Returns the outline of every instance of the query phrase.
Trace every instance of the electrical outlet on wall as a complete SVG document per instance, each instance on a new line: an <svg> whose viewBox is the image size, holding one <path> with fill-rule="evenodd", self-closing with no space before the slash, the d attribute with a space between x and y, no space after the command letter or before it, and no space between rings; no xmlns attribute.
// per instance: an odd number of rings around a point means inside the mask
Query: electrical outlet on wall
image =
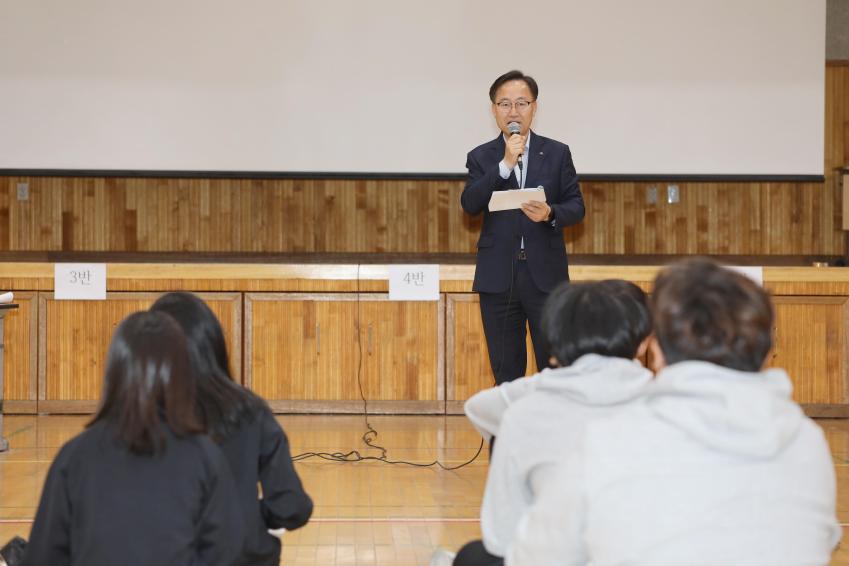
<svg viewBox="0 0 849 566"><path fill-rule="evenodd" d="M658 198L658 192L656 186L650 186L646 191L646 204L657 204Z"/></svg>
<svg viewBox="0 0 849 566"><path fill-rule="evenodd" d="M671 204L678 203L680 199L679 190L678 185L667 185L667 203Z"/></svg>
<svg viewBox="0 0 849 566"><path fill-rule="evenodd" d="M17 200L22 201L27 201L29 198L29 186L27 182L17 183Z"/></svg>

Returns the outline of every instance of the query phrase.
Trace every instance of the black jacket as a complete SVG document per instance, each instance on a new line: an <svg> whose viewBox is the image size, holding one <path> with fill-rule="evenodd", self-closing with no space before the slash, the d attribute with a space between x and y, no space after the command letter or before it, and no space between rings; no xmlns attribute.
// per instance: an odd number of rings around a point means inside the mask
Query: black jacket
<svg viewBox="0 0 849 566"><path fill-rule="evenodd" d="M242 521L246 527L245 540L239 565L270 565L277 566L280 562L280 543L278 538L269 534L268 529L295 529L307 523L313 510L313 503L306 493L294 468L286 435L268 408L253 417L253 421L244 423L233 433L221 442L220 446L232 469L242 513ZM260 500L257 488L259 483L262 491Z"/></svg>
<svg viewBox="0 0 849 566"><path fill-rule="evenodd" d="M27 566L147 566L154 564L165 566L232 565L242 547L244 531L230 469L220 449L207 436L193 435L179 439L167 431L165 452L151 456L133 454L117 441L112 428L106 422L100 422L78 435L62 447L50 468L43 490L23 564Z"/></svg>
<svg viewBox="0 0 849 566"><path fill-rule="evenodd" d="M564 227L579 223L584 217L585 207L568 145L531 133L525 188L543 186L547 202L553 208L555 222L533 222L520 210L490 212L487 207L493 191L519 188L514 174L505 180L500 176L499 163L504 158L505 143L502 135L472 150L467 157L469 176L461 197L461 205L468 214L475 215L483 213L483 224L478 244L477 260L473 291L491 293L508 291L512 264L520 248L520 241L524 237L528 266L534 283L542 292L549 292L559 283L568 279L568 264L562 231Z"/></svg>

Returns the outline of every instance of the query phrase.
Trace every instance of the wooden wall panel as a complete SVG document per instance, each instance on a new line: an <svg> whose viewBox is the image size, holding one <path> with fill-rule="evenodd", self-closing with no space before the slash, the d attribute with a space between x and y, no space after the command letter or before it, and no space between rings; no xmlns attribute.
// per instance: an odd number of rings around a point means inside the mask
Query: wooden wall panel
<svg viewBox="0 0 849 566"><path fill-rule="evenodd" d="M495 385L488 357L488 352L480 315L480 309L476 294L448 294L448 308L448 359L446 397L449 403L448 408L455 412L461 408L461 403L476 392Z"/></svg>
<svg viewBox="0 0 849 566"><path fill-rule="evenodd" d="M108 301L56 301L51 296L43 295L40 307L45 339L42 347L39 401L96 401L100 396L103 370L105 366L105 358L112 331L125 316L133 312L146 309L152 301L152 297L137 296L128 297L110 296Z"/></svg>
<svg viewBox="0 0 849 566"><path fill-rule="evenodd" d="M112 333L120 321L130 313L146 309L159 297L160 293L108 293L106 301L57 301L48 293L42 293L39 304L39 323L43 339L39 347L39 409L54 412L87 412L92 410L100 396L106 356ZM198 294L205 299L221 321L230 354L235 380L241 376L241 294Z"/></svg>
<svg viewBox="0 0 849 566"><path fill-rule="evenodd" d="M37 392L37 319L38 307L37 294L30 292L15 292L15 302L19 305L18 309L7 311L4 321L4 377L3 396L6 412L34 412Z"/></svg>
<svg viewBox="0 0 849 566"><path fill-rule="evenodd" d="M9 241L0 251L215 252L474 253L481 219L465 216L459 205L462 181L328 181L288 180L244 181L220 180L21 178L0 177L0 225L9 217ZM573 254L642 254L841 255L844 250L839 182L833 174L823 183L679 183L680 203L646 204L646 192L653 186L664 196L668 183L584 182L582 186L588 210L584 223L566 230L567 245ZM30 182L30 202L11 201L17 181Z"/></svg>
<svg viewBox="0 0 849 566"><path fill-rule="evenodd" d="M439 303L399 303L387 301L385 293L361 293L359 305L355 293L247 293L233 293L201 293L222 321L236 376L245 359L245 382L269 400L273 409L282 412L363 412L357 380L362 345L362 381L370 412L455 413L470 395L493 384L475 293L450 293ZM38 410L49 412L85 412L93 410L100 392L100 379L106 349L113 326L130 311L147 308L159 292L110 293L104 302L55 301L48 292L17 292L22 308L7 326L6 391L9 412L24 412ZM849 416L849 276L844 269L772 268L763 271L776 303L776 344L771 364L787 369L796 386L795 398L820 416ZM585 266L575 269L577 280L622 276L637 281L646 289L656 267ZM184 267L175 265L171 280L165 267L160 266L159 288L183 287L178 275ZM38 382L23 376L34 371L36 342L39 349ZM340 276L336 266L325 266L330 289L334 289L333 277ZM116 267L115 275L133 277L135 268ZM231 274L210 269L210 275L231 279ZM242 326L242 303L246 308L244 340ZM451 277L460 275L449 267L442 274ZM253 275L262 276L267 270L259 266ZM526 373L535 373L532 356ZM38 339L32 324L38 314ZM470 267L461 271L470 279ZM296 265L289 275L300 273Z"/></svg>
<svg viewBox="0 0 849 566"><path fill-rule="evenodd" d="M773 355L770 361L771 366L785 368L794 384L794 398L798 403L832 405L845 404L849 401L849 368L847 361L849 350L846 333L849 320L849 297L774 297L776 319Z"/></svg>
<svg viewBox="0 0 849 566"><path fill-rule="evenodd" d="M276 407L283 407L278 402L288 402L287 409L296 411L314 409L349 411L363 409L359 383L370 406L384 402L383 407L415 409L417 403L426 402L432 410L443 399L441 337L444 320L441 314L442 302L390 302L383 296L364 294L358 303L356 294L257 294L246 295L246 383Z"/></svg>
<svg viewBox="0 0 849 566"><path fill-rule="evenodd" d="M843 405L842 417L849 399L849 341L846 336L849 325L849 297L774 297L776 312L775 346L769 362L771 366L785 368L794 384L794 400L807 405ZM448 294L447 406L448 412L462 412L462 402L478 391L493 386L493 380L489 365L485 340L481 324L477 296L472 294ZM537 371L529 352L528 376ZM531 352L530 339L527 347Z"/></svg>
<svg viewBox="0 0 849 566"><path fill-rule="evenodd" d="M586 254L713 254L756 255L809 254L840 255L844 249L843 233L840 228L840 193L834 180L830 178L826 183L617 183L585 182L582 186L588 209L587 217L582 224L566 230L571 252ZM671 205L664 199L669 184L677 184L681 201ZM659 203L646 204L646 194L653 186L659 194Z"/></svg>
<svg viewBox="0 0 849 566"><path fill-rule="evenodd" d="M462 405L464 401L477 392L495 385L489 360L486 340L483 329L478 298L477 294L448 294L447 299L447 345L446 408L449 413L462 413ZM528 353L528 360L525 375L534 375L537 371L529 331L526 342Z"/></svg>
<svg viewBox="0 0 849 566"><path fill-rule="evenodd" d="M26 178L0 177L0 225L7 222L9 238L0 242L3 251L129 251L316 252L471 251L470 239L480 222L463 216L458 199L463 182L452 181L248 180L93 178ZM19 202L15 198L17 182L30 183L30 201Z"/></svg>
<svg viewBox="0 0 849 566"><path fill-rule="evenodd" d="M356 374L360 359L359 349L352 346L357 344L356 301L347 300L345 295L249 294L245 298L246 318L245 352L246 368L246 384L267 400L359 400Z"/></svg>
<svg viewBox="0 0 849 566"><path fill-rule="evenodd" d="M366 397L370 399L432 401L443 399L441 383L444 378L440 362L440 350L443 318L439 315L444 307L443 301L413 301L409 302L380 300L371 297L360 301L361 336L364 358L363 384Z"/></svg>
<svg viewBox="0 0 849 566"><path fill-rule="evenodd" d="M825 77L825 168L827 173L831 173L840 168L849 166L849 65L843 64L827 65Z"/></svg>

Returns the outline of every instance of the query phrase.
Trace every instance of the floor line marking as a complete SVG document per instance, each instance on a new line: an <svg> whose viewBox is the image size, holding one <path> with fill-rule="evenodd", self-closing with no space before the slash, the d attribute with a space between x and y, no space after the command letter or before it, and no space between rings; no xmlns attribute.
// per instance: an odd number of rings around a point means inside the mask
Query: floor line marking
<svg viewBox="0 0 849 566"><path fill-rule="evenodd" d="M426 518L400 517L398 518L318 518L312 519L308 522L329 523L344 522L365 523L458 523L480 523L480 518Z"/></svg>
<svg viewBox="0 0 849 566"><path fill-rule="evenodd" d="M326 518L314 518L310 520L308 524L315 523L480 523L480 518L420 518L410 517L388 518L338 518L328 517ZM23 524L32 523L34 519L0 519L0 524Z"/></svg>

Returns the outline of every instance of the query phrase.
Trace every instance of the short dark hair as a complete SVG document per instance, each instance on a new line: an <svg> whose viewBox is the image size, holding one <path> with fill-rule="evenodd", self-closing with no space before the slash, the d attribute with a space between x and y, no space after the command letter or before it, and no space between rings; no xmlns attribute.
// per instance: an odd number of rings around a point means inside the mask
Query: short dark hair
<svg viewBox="0 0 849 566"><path fill-rule="evenodd" d="M115 330L108 350L102 395L97 411L87 427L103 421L115 428L116 438L132 452L142 454L151 454L165 450L164 422L177 437L204 431L195 414L195 375L192 370L185 337L177 322L163 313L137 312L124 319Z"/></svg>
<svg viewBox="0 0 849 566"><path fill-rule="evenodd" d="M563 367L570 365L583 355L592 353L606 356L633 359L637 354L640 345L651 333L652 325L645 293L635 284L622 280L607 280L598 282L576 283L563 283L552 292L546 303L543 326L551 353Z"/></svg>
<svg viewBox="0 0 849 566"><path fill-rule="evenodd" d="M536 81L531 76L525 75L522 71L516 70L512 70L500 76L494 81L489 90L489 97L492 103L496 102L495 98L498 90L505 83L516 80L520 80L526 83L532 94L535 101L538 97L538 86Z"/></svg>
<svg viewBox="0 0 849 566"><path fill-rule="evenodd" d="M699 360L742 371L754 372L761 369L772 346L772 329L774 313L768 294L752 280L739 273L722 267L709 259L697 258L680 262L664 269L655 279L652 303L652 309L657 338L668 365L689 360Z"/></svg>
<svg viewBox="0 0 849 566"><path fill-rule="evenodd" d="M216 316L205 302L195 295L185 292L171 292L160 297L151 308L151 312L163 312L174 318L183 330L187 338L194 368L198 378L196 402L199 416L212 437L219 442L227 437L245 422L250 422L266 406L263 400L233 380L230 372L228 356L223 330Z"/></svg>

